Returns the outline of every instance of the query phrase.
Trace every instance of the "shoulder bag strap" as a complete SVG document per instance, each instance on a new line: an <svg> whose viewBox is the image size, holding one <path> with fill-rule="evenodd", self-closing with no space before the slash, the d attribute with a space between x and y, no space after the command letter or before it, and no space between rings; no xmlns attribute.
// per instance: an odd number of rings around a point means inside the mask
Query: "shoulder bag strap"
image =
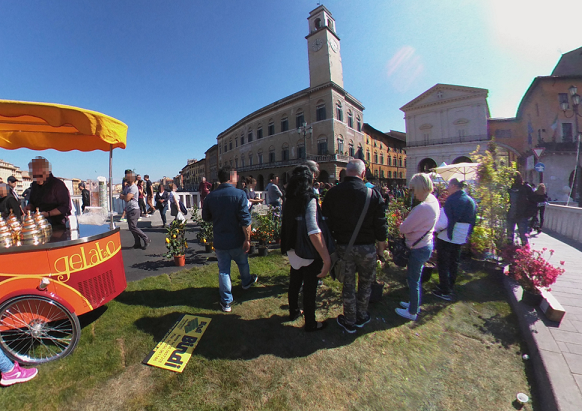
<svg viewBox="0 0 582 411"><path fill-rule="evenodd" d="M350 252L352 247L359 232L364 219L366 214L369 207L371 196L371 189L367 187L367 191L365 204L362 212L360 216L359 220L353 233L349 243L345 251L346 255Z"/></svg>
<svg viewBox="0 0 582 411"><path fill-rule="evenodd" d="M410 248L411 248L418 244L432 229L432 228L430 229L421 237L412 244ZM443 231L445 230L440 230Z"/></svg>

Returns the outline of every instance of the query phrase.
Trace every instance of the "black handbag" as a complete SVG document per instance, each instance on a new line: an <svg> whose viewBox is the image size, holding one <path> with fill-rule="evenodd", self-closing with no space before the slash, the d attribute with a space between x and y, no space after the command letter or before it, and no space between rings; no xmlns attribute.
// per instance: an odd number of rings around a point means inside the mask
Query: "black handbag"
<svg viewBox="0 0 582 411"><path fill-rule="evenodd" d="M306 259L315 259L319 257L319 254L313 245L309 237L305 217L300 216L296 218L297 228L296 233L295 254L299 257ZM323 238L329 253L332 254L335 250L335 241L322 215L319 205L317 203L317 222L323 236Z"/></svg>
<svg viewBox="0 0 582 411"><path fill-rule="evenodd" d="M392 259L394 264L400 267L407 267L411 250L406 244L404 236L390 243L389 249L390 249L392 255ZM432 229L431 227L425 234L412 244L412 248L419 243Z"/></svg>

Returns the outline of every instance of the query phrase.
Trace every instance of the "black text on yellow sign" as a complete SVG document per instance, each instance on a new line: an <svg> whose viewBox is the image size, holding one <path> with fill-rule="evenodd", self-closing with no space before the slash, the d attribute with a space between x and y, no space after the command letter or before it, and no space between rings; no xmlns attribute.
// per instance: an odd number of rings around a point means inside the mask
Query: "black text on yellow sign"
<svg viewBox="0 0 582 411"><path fill-rule="evenodd" d="M190 315L183 315L181 319L174 325L156 347L149 353L144 362L149 365L177 372L182 372L190 359L193 351L212 319Z"/></svg>

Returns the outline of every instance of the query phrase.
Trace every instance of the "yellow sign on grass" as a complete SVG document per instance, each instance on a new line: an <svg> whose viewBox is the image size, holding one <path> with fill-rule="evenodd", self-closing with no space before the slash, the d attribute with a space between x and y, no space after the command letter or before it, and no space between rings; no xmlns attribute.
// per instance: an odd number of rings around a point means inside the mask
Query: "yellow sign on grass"
<svg viewBox="0 0 582 411"><path fill-rule="evenodd" d="M190 359L193 351L212 319L190 315L183 315L181 319L171 328L162 340L148 355L144 360L146 364L176 372L182 372Z"/></svg>

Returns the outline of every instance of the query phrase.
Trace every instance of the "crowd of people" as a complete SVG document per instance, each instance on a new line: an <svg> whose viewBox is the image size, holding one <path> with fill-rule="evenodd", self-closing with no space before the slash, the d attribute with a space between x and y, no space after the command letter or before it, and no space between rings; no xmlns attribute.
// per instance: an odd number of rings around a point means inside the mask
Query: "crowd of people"
<svg viewBox="0 0 582 411"><path fill-rule="evenodd" d="M407 281L409 288L409 301L404 301L395 310L397 314L409 320L417 320L422 298L420 280L423 267L432 254L435 234L439 260L447 260L439 265L439 285L432 294L449 302L453 299L461 248L470 235L476 219L476 204L464 191L465 183L454 179L448 185L449 195L442 209L434 194L435 188L429 175L420 173L412 177L409 188L401 187L388 188L366 182L366 170L364 161L354 159L348 163L344 180L332 186L317 182L319 167L317 163L308 161L294 169L286 185L281 188L277 176L271 175L266 189L268 206L282 210L281 241L281 252L289 257L290 277L288 296L290 321L303 316L307 332L322 330L328 323L316 321L316 291L319 280L328 275L332 263L331 256L334 251L345 265L342 293L343 311L335 320L347 333L354 333L372 319L368 309L372 286L376 279L376 261L383 258L387 243L388 226L385 210L388 203L412 193L418 203L401 225L400 230L411 250L407 270ZM202 208L202 218L213 223L215 248L218 261L220 306L224 312L231 312L233 299L230 273L231 261L235 261L241 274L242 289L247 289L257 282L258 278L250 274L247 252L250 246L251 208L262 201L254 193L255 180L251 178L239 183L237 173L226 165L218 173L220 186L206 194ZM299 301L300 289L303 293L302 310Z"/></svg>
<svg viewBox="0 0 582 411"><path fill-rule="evenodd" d="M439 205L439 191L428 174L419 173L412 176L408 187L388 187L366 182L366 169L363 161L356 159L348 163L343 181L334 185L318 182L319 165L310 160L294 169L286 186L280 187L277 175L271 175L266 189L268 205L282 212L281 252L289 257L290 277L288 293L289 321L304 317L306 333L326 329L327 321L316 321L316 295L319 281L330 273L334 251L345 266L342 293L343 313L336 318L336 323L351 335L372 320L368 308L372 287L376 279L376 262L383 259L387 244L388 226L386 212L388 202L411 195L416 203L399 228L409 250L407 269L408 301L401 301L395 313L408 320L417 321L422 303L422 269L436 248L439 283L431 294L446 301L454 301L462 245L467 242L476 223L477 205L465 190L467 184L454 178L447 183L445 202ZM199 186L203 220L213 222L214 245L218 262L220 307L225 312L231 312L233 300L230 270L232 260L238 265L243 290L247 290L258 282L258 275L251 275L248 260L251 235L252 207L264 201L255 192L256 180L252 178L239 182L237 172L226 165L218 171L219 186L214 187L203 178ZM52 175L47 159L36 158L29 165L34 181L27 195L27 205L23 208L15 188L18 181L11 175L5 185L0 183L0 210L3 216L9 210L17 216L36 206L55 228L63 225L71 211L70 196L64 183ZM171 184L168 192L161 183L155 195L148 174L143 180L131 170L126 170L122 192L119 198L125 201L124 215L134 239L134 248L146 249L151 241L136 225L140 217L150 216L158 209L165 227L167 210L175 217L181 212L176 184ZM517 171L512 186L508 188L510 204L507 219L507 241L513 244L516 225L522 245L527 243L531 230L542 231L545 207L548 197L543 183L535 187L523 181L521 174ZM12 363L0 350L1 386L31 380L37 373L36 368L24 369L16 362ZM88 204L89 191L80 183L84 209ZM302 310L298 301L302 289Z"/></svg>

